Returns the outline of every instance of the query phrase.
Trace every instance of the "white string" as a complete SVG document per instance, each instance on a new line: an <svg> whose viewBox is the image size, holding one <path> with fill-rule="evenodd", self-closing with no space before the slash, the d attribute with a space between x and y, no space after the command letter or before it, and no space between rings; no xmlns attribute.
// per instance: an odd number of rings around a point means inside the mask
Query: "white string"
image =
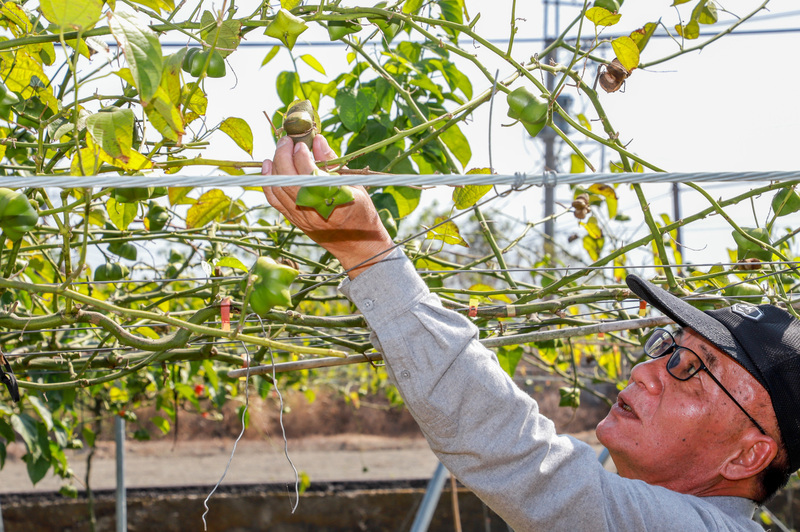
<svg viewBox="0 0 800 532"><path fill-rule="evenodd" d="M206 516L209 511L208 502L225 478L228 472L234 456L238 443L243 436L246 428L245 418L249 405L250 360L250 354L245 343L241 342L246 354L247 370L245 384L245 404L241 416L242 427L238 436L234 442L232 450L225 468L220 478L206 498L203 503L205 511L201 516L205 532L207 528Z"/></svg>

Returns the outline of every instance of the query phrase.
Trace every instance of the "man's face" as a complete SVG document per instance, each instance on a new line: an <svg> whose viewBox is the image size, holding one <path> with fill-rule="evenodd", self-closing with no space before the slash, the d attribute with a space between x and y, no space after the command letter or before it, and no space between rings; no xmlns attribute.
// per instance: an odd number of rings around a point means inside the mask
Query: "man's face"
<svg viewBox="0 0 800 532"><path fill-rule="evenodd" d="M671 376L666 369L668 355L638 365L633 369L629 383L607 416L597 427L597 437L608 449L620 474L628 478L635 478L681 492L699 494L719 477L719 469L729 457L742 431L754 426L704 370L686 381L680 381ZM730 358L690 329L685 329L676 339L677 343L696 352L712 373L760 424L759 410L750 410L750 406L766 392L749 373Z"/></svg>

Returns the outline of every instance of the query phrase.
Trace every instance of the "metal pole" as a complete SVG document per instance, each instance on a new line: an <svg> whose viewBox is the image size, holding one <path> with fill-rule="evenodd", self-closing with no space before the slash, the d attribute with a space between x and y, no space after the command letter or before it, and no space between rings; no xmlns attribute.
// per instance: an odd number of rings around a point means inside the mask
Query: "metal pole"
<svg viewBox="0 0 800 532"><path fill-rule="evenodd" d="M116 465L116 532L127 532L127 512L125 482L124 453L125 455L125 419L120 415L116 415L115 420Z"/></svg>
<svg viewBox="0 0 800 532"><path fill-rule="evenodd" d="M427 487L426 492L410 529L410 532L425 532L427 531L437 504L446 481L448 473L447 469L439 462L432 478Z"/></svg>
<svg viewBox="0 0 800 532"><path fill-rule="evenodd" d="M4 532L4 526L3 522L1 504L0 506L0 532Z"/></svg>
<svg viewBox="0 0 800 532"><path fill-rule="evenodd" d="M550 255L554 253L555 222L552 216L555 211L555 189L553 185L546 184L544 188L544 215L545 219L544 234L544 252ZM556 133L548 127L540 133L543 141L545 150L545 171L555 172L557 168L557 162L555 154ZM545 3L544 7L545 11L544 22L545 45L549 46L553 41L550 33L549 22L549 3ZM559 34L559 14L560 8L558 0L554 4L555 12L555 27L554 36ZM545 65L556 61L557 57L556 49L553 49L544 59ZM549 74L546 78L546 86L549 93L554 89L555 77Z"/></svg>
<svg viewBox="0 0 800 532"><path fill-rule="evenodd" d="M677 221L682 218L681 211L679 183L675 182L672 186L673 204L673 221ZM676 242L680 251L683 252L683 243L681 226L676 229Z"/></svg>

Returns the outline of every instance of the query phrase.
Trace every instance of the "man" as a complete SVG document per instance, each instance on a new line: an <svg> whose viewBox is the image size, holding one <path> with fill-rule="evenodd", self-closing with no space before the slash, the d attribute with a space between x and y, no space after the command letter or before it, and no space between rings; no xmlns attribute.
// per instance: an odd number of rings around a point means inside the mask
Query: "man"
<svg viewBox="0 0 800 532"><path fill-rule="evenodd" d="M654 359L637 365L613 409L597 428L598 438L609 450L620 474L604 471L590 447L570 437L556 435L552 422L538 413L537 402L517 388L498 364L495 356L477 341L478 331L464 316L443 308L435 295L430 294L408 259L394 246L364 190L357 190L354 203L337 208L326 222L312 209L295 207L296 188L264 188L269 202L338 259L350 276L339 289L361 310L372 330L372 342L384 355L388 371L437 456L448 469L519 532L530 530L628 530L633 531L762 530L752 519L756 506L777 489L800 464L800 321L777 307L741 305L705 314L663 290L632 275L627 281L634 292L684 327L676 334L656 331L644 349ZM310 174L316 167L307 146L281 139L273 161L264 161L263 174ZM335 155L319 135L313 145L316 160L328 160Z"/></svg>

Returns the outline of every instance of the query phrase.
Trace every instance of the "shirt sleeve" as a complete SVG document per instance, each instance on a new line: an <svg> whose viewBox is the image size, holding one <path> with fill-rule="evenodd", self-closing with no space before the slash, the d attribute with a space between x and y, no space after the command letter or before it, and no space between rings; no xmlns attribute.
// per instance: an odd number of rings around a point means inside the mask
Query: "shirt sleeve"
<svg viewBox="0 0 800 532"><path fill-rule="evenodd" d="M478 341L478 330L466 317L442 307L437 295L431 293L400 249L339 288L360 309L372 330L372 342L384 357L388 372L439 460L462 482L518 532L529 530L738 530L722 525L726 514L698 499L637 481L624 479L602 468L592 447L571 437L557 435L552 421L540 414L536 401L517 387L500 366L495 355ZM664 501L673 501L669 519L664 520ZM698 512L686 499L700 502L708 511ZM673 513L687 507L684 515Z"/></svg>

